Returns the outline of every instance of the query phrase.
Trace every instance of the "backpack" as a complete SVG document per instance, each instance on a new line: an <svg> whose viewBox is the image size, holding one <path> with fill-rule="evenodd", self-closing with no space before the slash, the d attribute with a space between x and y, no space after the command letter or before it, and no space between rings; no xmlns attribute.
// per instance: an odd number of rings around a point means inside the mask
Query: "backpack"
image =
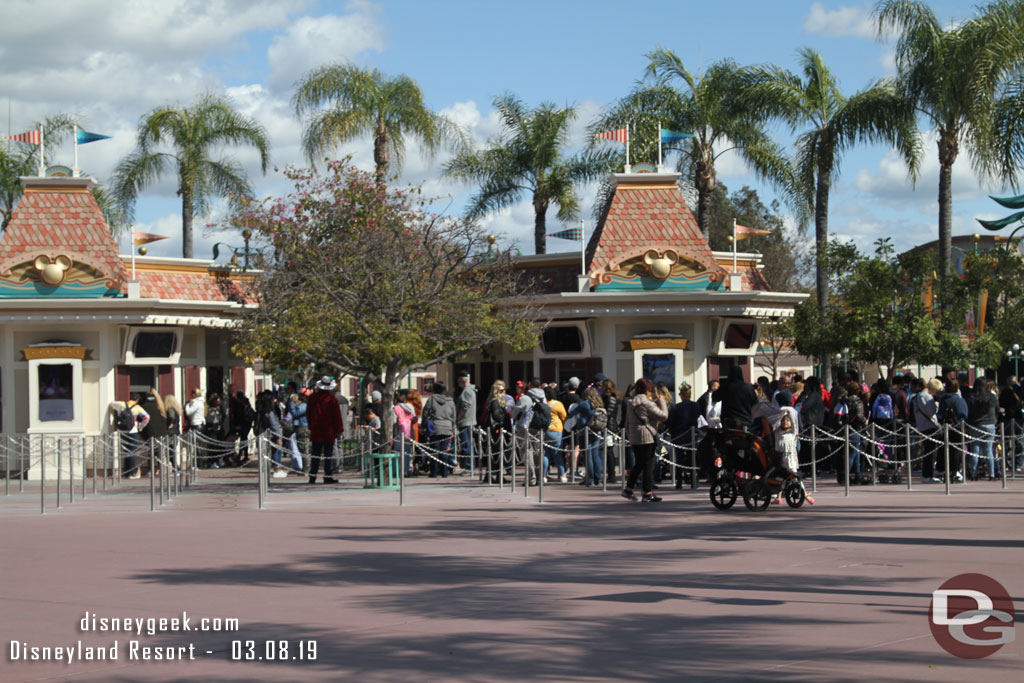
<svg viewBox="0 0 1024 683"><path fill-rule="evenodd" d="M943 401L941 408L941 422L946 424L955 425L960 422L955 409L955 402L951 401L947 402Z"/></svg>
<svg viewBox="0 0 1024 683"><path fill-rule="evenodd" d="M134 413L132 411L130 406L127 406L117 414L116 421L116 429L119 431L129 432L135 426L136 420Z"/></svg>
<svg viewBox="0 0 1024 683"><path fill-rule="evenodd" d="M412 427L411 427L414 415L399 406L396 406L392 409L396 416L397 426L401 433L411 438L412 432Z"/></svg>
<svg viewBox="0 0 1024 683"><path fill-rule="evenodd" d="M538 401L534 401L530 420L528 425L530 429L540 431L547 431L551 422L551 410L550 406L543 402Z"/></svg>
<svg viewBox="0 0 1024 683"><path fill-rule="evenodd" d="M892 420L894 416L894 410L893 401L891 395L887 393L880 393L877 397L872 410L872 417L881 420Z"/></svg>
<svg viewBox="0 0 1024 683"><path fill-rule="evenodd" d="M588 425L595 431L600 431L606 429L608 422L608 414L605 408L598 408L593 412Z"/></svg>

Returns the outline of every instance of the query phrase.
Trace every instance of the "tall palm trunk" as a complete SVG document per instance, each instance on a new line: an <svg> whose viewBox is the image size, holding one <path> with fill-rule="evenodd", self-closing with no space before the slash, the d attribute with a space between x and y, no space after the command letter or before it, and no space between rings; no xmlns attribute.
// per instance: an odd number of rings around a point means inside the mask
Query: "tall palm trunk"
<svg viewBox="0 0 1024 683"><path fill-rule="evenodd" d="M716 178L710 146L701 146L701 158L697 161L695 183L698 194L697 209L697 222L705 239L710 245L711 198L716 187Z"/></svg>
<svg viewBox="0 0 1024 683"><path fill-rule="evenodd" d="M938 142L939 174L938 213L939 295L940 311L945 299L945 282L951 272L952 232L952 202L951 179L952 168L958 153L957 133L953 131L941 131Z"/></svg>
<svg viewBox="0 0 1024 683"><path fill-rule="evenodd" d="M377 183L381 184L385 184L389 161L389 136L383 120L379 120L374 139L374 160L376 165L375 176Z"/></svg>
<svg viewBox="0 0 1024 683"><path fill-rule="evenodd" d="M193 232L192 228L194 212L193 201L193 192L191 186L187 181L183 181L180 188L180 192L182 199L182 245L184 258L193 258Z"/></svg>
<svg viewBox="0 0 1024 683"><path fill-rule="evenodd" d="M818 166L815 202L815 236L816 240L815 267L816 290L819 311L822 321L826 320L829 300L829 284L826 269L826 256L828 245L828 210L831 169L826 163L822 162ZM822 382L826 388L831 388L832 381L831 356L826 353L821 358L821 364Z"/></svg>
<svg viewBox="0 0 1024 683"><path fill-rule="evenodd" d="M548 200L539 196L535 193L533 199L533 204L535 212L535 254L546 254L546 213L548 206Z"/></svg>

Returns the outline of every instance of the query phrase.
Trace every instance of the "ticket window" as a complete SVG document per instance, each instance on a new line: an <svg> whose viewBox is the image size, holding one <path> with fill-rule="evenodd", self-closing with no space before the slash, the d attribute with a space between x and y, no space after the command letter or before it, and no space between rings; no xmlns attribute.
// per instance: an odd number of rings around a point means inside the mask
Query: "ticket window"
<svg viewBox="0 0 1024 683"><path fill-rule="evenodd" d="M29 432L78 432L82 430L83 417L82 394L82 360L75 358L39 358L29 360Z"/></svg>
<svg viewBox="0 0 1024 683"><path fill-rule="evenodd" d="M653 384L664 383L673 395L683 376L683 351L679 349L662 349L652 348L634 350L634 377L646 377Z"/></svg>

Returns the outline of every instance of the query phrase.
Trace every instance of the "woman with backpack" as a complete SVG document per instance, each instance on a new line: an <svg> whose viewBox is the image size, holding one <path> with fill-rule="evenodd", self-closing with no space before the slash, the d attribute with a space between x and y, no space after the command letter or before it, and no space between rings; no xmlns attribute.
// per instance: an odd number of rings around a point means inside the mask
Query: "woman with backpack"
<svg viewBox="0 0 1024 683"><path fill-rule="evenodd" d="M667 420L668 410L664 401L654 402L652 398L654 387L647 378L639 378L634 386L634 395L626 407L626 428L628 438L633 450L635 461L621 495L628 500L635 501L634 488L642 473L643 502L659 502L663 499L653 493L653 478L655 441L657 434L657 423Z"/></svg>
<svg viewBox="0 0 1024 683"><path fill-rule="evenodd" d="M852 380L846 384L847 394L844 400L847 412L846 420L850 427L849 436L850 472L841 473L839 483L844 484L852 471L853 477L850 483L857 484L871 483L870 481L862 479L861 466L862 468L861 458L862 432L868 423L867 419L862 386L857 382Z"/></svg>
<svg viewBox="0 0 1024 683"><path fill-rule="evenodd" d="M994 480L996 476L996 463L993 454L993 446L998 409L998 399L991 390L989 380L983 377L977 377L967 401L968 407L967 434L969 455L966 470L966 476L973 481L979 479L979 457L984 459L983 465L987 464L988 480Z"/></svg>
<svg viewBox="0 0 1024 683"><path fill-rule="evenodd" d="M398 394L393 410L395 416L394 427L393 452L402 453L405 476L415 476L412 466L411 457L414 441L413 427L417 417L415 408L408 400L409 390L402 390Z"/></svg>
<svg viewBox="0 0 1024 683"><path fill-rule="evenodd" d="M281 425L277 408L272 392L266 389L257 396L255 409L256 413L254 432L257 436L266 431L272 447L271 459L274 464L273 478L287 478L287 472L282 468L281 453Z"/></svg>

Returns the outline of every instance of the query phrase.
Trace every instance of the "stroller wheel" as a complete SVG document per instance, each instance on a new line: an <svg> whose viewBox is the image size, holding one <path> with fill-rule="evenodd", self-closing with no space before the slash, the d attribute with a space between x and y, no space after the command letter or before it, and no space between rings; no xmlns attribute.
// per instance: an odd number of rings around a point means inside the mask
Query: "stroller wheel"
<svg viewBox="0 0 1024 683"><path fill-rule="evenodd" d="M719 510L725 510L731 508L734 504L737 498L738 492L737 486L731 479L722 477L714 481L710 490L710 496L712 504Z"/></svg>
<svg viewBox="0 0 1024 683"><path fill-rule="evenodd" d="M749 482L744 488L743 495L744 502L748 510L753 511L763 511L767 509L770 504L772 497L768 488L763 480L758 479Z"/></svg>
<svg viewBox="0 0 1024 683"><path fill-rule="evenodd" d="M787 483L783 493L787 503L792 508L798 508L802 506L806 499L806 493L803 487L796 483L797 482Z"/></svg>

